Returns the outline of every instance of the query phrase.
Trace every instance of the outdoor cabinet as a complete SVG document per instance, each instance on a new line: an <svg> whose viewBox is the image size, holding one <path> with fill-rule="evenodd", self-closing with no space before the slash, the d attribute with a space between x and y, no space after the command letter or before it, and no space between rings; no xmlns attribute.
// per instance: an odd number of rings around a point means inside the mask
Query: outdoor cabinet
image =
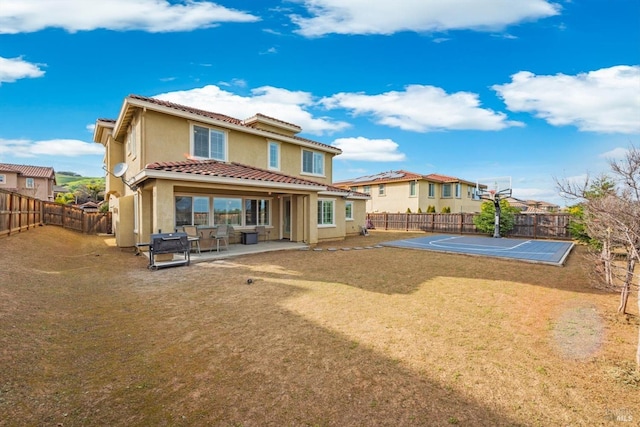
<svg viewBox="0 0 640 427"><path fill-rule="evenodd" d="M244 231L242 232L241 233L241 243L246 245L251 244L257 244L258 242L258 233L255 231Z"/></svg>

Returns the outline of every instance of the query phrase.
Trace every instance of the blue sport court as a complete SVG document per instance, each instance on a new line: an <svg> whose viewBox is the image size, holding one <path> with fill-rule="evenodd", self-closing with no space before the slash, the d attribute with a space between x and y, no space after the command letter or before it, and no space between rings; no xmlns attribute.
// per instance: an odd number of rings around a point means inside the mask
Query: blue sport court
<svg viewBox="0 0 640 427"><path fill-rule="evenodd" d="M521 239L466 236L436 235L381 243L383 246L414 249L479 256L509 259L537 263L541 263L562 266L574 245L572 242L568 242L544 240L527 240Z"/></svg>

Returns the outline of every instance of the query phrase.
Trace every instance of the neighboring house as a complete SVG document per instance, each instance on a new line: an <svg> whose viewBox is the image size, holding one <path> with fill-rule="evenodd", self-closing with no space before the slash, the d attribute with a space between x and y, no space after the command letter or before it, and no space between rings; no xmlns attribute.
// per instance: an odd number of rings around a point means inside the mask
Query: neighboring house
<svg viewBox="0 0 640 427"><path fill-rule="evenodd" d="M550 203L542 201L530 200L521 200L510 197L506 199L510 205L519 209L525 214L542 213L554 213L560 211L560 206Z"/></svg>
<svg viewBox="0 0 640 427"><path fill-rule="evenodd" d="M106 146L105 166L109 173L106 178L106 198L113 213L113 226L117 245L123 247L148 242L152 233L181 230L184 225L215 226L222 223L231 224L238 230L251 229L263 224L270 230L269 237L313 244L322 240L341 239L350 234L357 234L366 220L365 202L369 197L332 186L332 158L342 152L338 148L297 136L301 130L299 126L260 114L244 120L142 96L130 95L124 101L117 120L97 119L93 140ZM117 172L125 172L121 179L113 175L114 167L120 163L126 164L126 171L120 164Z"/></svg>
<svg viewBox="0 0 640 427"><path fill-rule="evenodd" d="M56 183L55 172L52 167L47 167L23 165L0 163L0 189L8 190L45 201L54 201L54 187Z"/></svg>
<svg viewBox="0 0 640 427"><path fill-rule="evenodd" d="M424 175L402 170L379 173L375 175L365 176L346 181L336 182L335 186L371 195L371 199L366 202L366 210L370 213L380 212L399 213L405 213L408 209L413 213L421 212L426 213L429 206L433 206L437 213L448 207L452 213L459 212L479 212L482 201L476 194L476 183L458 178L437 174Z"/></svg>

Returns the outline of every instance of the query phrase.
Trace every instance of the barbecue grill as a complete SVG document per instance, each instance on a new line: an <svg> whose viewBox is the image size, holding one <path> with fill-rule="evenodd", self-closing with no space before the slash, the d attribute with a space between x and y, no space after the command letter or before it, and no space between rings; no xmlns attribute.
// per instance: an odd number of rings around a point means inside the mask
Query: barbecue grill
<svg viewBox="0 0 640 427"><path fill-rule="evenodd" d="M187 233L177 232L175 233L161 233L151 234L149 243L140 245L139 246L149 246L149 263L148 268L155 271L159 268L186 265L190 265L190 244ZM184 259L171 260L167 261L155 261L157 256L163 254L182 254Z"/></svg>

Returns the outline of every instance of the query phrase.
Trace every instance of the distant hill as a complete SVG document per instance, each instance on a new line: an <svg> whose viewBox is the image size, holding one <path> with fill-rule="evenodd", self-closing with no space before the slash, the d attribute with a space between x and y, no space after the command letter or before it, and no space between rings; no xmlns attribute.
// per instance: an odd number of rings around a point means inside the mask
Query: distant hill
<svg viewBox="0 0 640 427"><path fill-rule="evenodd" d="M74 192L79 186L84 185L92 184L93 185L97 184L101 184L104 189L105 179L104 177L83 177L77 174L70 172L62 172L60 173L56 173L56 179L57 185L67 187L69 190L69 192Z"/></svg>

